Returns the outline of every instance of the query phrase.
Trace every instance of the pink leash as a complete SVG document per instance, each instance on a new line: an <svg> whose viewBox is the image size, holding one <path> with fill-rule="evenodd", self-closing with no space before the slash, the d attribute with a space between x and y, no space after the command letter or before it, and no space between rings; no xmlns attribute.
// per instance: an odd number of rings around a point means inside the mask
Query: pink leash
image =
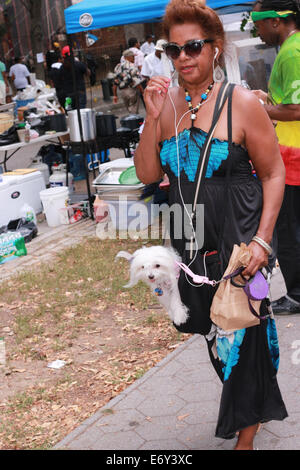
<svg viewBox="0 0 300 470"><path fill-rule="evenodd" d="M188 266L183 263L178 263L176 260L176 264L185 272L191 277L196 284L206 284L214 286L218 283L214 280L210 281L208 277L198 275L192 272Z"/></svg>

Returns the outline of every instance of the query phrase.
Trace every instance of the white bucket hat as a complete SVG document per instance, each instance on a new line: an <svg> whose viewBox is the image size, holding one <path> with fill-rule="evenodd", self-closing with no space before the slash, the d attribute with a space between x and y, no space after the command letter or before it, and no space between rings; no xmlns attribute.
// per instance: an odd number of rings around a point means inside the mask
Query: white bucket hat
<svg viewBox="0 0 300 470"><path fill-rule="evenodd" d="M155 46L155 50L157 50L163 52L164 52L164 50L163 45L167 44L167 41L165 39L161 39L157 41Z"/></svg>

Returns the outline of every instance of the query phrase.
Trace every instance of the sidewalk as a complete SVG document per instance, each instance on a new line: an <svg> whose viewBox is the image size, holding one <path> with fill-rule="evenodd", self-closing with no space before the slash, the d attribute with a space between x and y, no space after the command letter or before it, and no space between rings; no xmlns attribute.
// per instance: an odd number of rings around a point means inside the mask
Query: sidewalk
<svg viewBox="0 0 300 470"><path fill-rule="evenodd" d="M74 224L68 225L61 225L54 228L48 227L46 220L38 224L38 236L29 243L26 243L27 255L0 265L0 283L10 277L31 269L39 264L46 262L52 262L55 254L61 252L66 248L79 244L84 237L94 237L96 234L96 223L91 219L84 219Z"/></svg>
<svg viewBox="0 0 300 470"><path fill-rule="evenodd" d="M113 103L112 95L109 100L104 100L101 85L97 85L92 88L87 88L87 107L92 108L99 112L115 114L120 117L130 114L125 107L122 99L119 97L117 103ZM139 110L138 114L145 116L145 109L143 104L140 99Z"/></svg>
<svg viewBox="0 0 300 470"><path fill-rule="evenodd" d="M214 437L221 390L221 385L209 361L205 341L200 335L194 335L132 385L102 408L56 445L53 449L78 450L228 450L233 448L235 440L222 440ZM300 315L276 316L281 355L278 379L281 390L289 415L284 422L272 422L264 424L255 441L255 445L261 450L300 450ZM274 276L272 285L273 297L282 293L282 277Z"/></svg>

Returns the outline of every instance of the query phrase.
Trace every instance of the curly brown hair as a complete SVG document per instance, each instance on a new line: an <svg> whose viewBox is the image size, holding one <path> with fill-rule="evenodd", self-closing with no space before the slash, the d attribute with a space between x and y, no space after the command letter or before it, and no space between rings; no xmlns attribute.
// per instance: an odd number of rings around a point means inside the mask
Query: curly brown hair
<svg viewBox="0 0 300 470"><path fill-rule="evenodd" d="M208 37L214 40L215 45L217 44L219 48L223 51L225 46L225 32L221 20L215 11L205 5L205 0L171 0L167 6L163 20L163 30L167 39L169 38L170 28L174 25L179 24L183 24L187 22L198 23L201 28Z"/></svg>

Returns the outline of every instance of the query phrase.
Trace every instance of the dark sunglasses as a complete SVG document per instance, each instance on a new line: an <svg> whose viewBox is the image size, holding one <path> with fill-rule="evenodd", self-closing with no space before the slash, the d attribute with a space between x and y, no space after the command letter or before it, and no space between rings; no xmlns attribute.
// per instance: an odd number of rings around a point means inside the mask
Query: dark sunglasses
<svg viewBox="0 0 300 470"><path fill-rule="evenodd" d="M175 60L179 57L182 50L184 50L185 54L193 58L197 57L201 53L202 49L206 43L211 43L214 41L211 39L197 39L186 42L183 46L180 46L176 43L169 42L163 46L166 54L170 59Z"/></svg>

